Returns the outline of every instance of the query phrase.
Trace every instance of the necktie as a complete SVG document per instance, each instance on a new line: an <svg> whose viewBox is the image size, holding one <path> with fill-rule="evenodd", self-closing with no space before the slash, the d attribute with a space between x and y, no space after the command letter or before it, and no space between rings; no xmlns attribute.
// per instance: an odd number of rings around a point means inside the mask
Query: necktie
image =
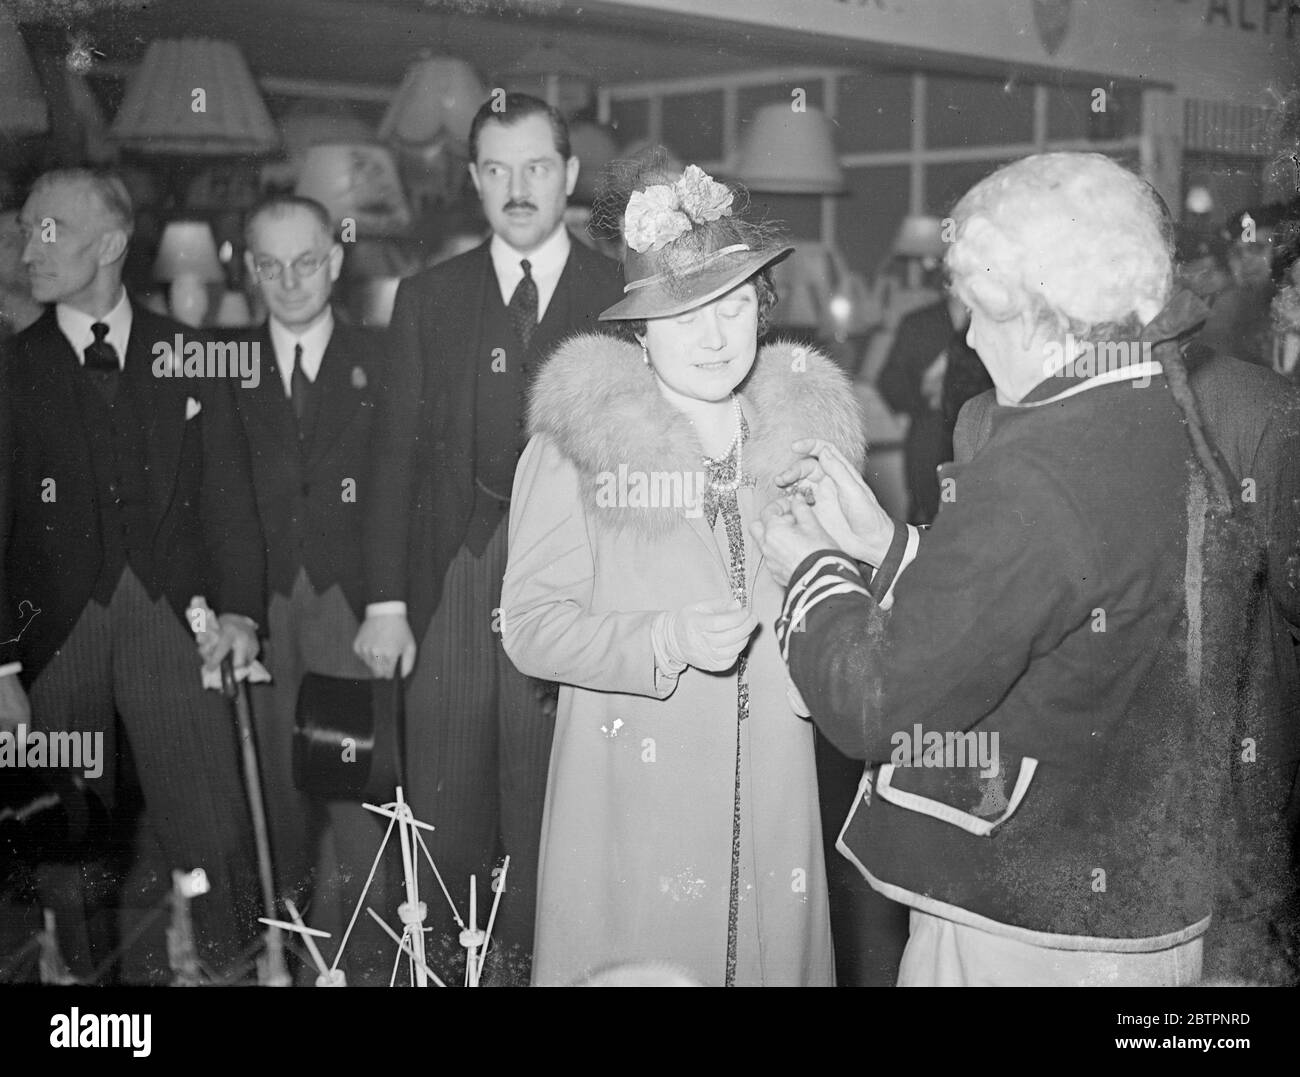
<svg viewBox="0 0 1300 1077"><path fill-rule="evenodd" d="M91 328L94 340L83 352L86 369L99 372L116 373L120 370L119 359L115 349L106 339L109 329L107 324L100 322L94 322Z"/></svg>
<svg viewBox="0 0 1300 1077"><path fill-rule="evenodd" d="M526 352L538 321L538 293L536 283L531 276L531 263L526 258L520 262L523 273L523 277L513 293L508 308L512 325Z"/></svg>
<svg viewBox="0 0 1300 1077"><path fill-rule="evenodd" d="M84 367L98 391L111 406L114 400L121 368L116 351L106 338L110 328L104 323L98 321L92 325L93 341L84 351Z"/></svg>
<svg viewBox="0 0 1300 1077"><path fill-rule="evenodd" d="M312 385L305 373L302 366L303 349L301 343L296 343L294 351L294 363L291 378L291 402L301 430L304 418L308 411L308 398Z"/></svg>

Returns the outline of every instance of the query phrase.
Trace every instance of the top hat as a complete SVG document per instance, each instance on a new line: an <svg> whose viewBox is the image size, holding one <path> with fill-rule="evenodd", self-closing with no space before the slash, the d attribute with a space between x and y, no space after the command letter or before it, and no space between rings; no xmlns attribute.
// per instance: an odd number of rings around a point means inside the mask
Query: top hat
<svg viewBox="0 0 1300 1077"><path fill-rule="evenodd" d="M632 320L674 316L703 305L735 288L760 270L788 255L794 247L770 243L759 228L732 215L733 192L692 164L674 182L654 184L633 192L624 214L622 231L629 250L624 263L625 297L598 315L600 320Z"/></svg>

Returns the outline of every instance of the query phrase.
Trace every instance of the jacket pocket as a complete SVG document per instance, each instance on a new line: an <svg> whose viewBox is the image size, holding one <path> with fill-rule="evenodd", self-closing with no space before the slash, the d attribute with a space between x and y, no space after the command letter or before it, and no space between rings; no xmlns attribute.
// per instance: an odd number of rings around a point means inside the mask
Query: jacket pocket
<svg viewBox="0 0 1300 1077"><path fill-rule="evenodd" d="M984 837L991 836L993 830L1011 817L1024 799L1039 762L1031 757L1023 757L1021 761L1013 791L1005 809L999 816L989 819L978 816L932 798L894 788L892 782L895 764L881 764L875 786L875 793L882 799L902 809L929 816L959 827L974 835Z"/></svg>

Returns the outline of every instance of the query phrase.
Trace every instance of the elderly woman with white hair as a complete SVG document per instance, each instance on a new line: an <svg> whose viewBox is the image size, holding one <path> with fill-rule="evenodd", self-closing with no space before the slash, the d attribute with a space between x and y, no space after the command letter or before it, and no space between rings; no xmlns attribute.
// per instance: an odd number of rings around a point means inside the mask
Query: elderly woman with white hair
<svg viewBox="0 0 1300 1077"><path fill-rule="evenodd" d="M1002 168L969 191L955 209L956 234L946 259L956 293L972 311L969 337L995 383L997 398L989 439L968 463L940 469L944 506L927 534L891 522L836 450L815 441L796 446L808 457L778 481L805 494L772 503L755 529L771 570L788 587L778 634L791 674L819 726L842 751L869 763L860 796L839 845L878 892L911 906L911 933L898 976L900 985L1182 984L1198 979L1213 893L1214 822L1228 762L1211 697L1228 618L1202 614L1227 607L1234 565L1218 565L1210 539L1231 529L1230 480L1201 429L1177 342L1203 320L1206 309L1188 293L1173 294L1168 214L1148 184L1100 154L1036 155Z"/></svg>

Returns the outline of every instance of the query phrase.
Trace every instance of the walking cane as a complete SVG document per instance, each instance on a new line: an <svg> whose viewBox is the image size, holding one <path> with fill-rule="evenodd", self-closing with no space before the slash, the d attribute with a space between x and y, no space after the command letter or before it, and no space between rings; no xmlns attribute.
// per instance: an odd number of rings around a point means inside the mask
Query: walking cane
<svg viewBox="0 0 1300 1077"><path fill-rule="evenodd" d="M254 830L264 913L267 918L276 919L275 889L269 838L246 684L236 679L231 655L227 654L221 664L222 693L231 705L238 732L247 797ZM259 982L264 986L291 986L291 981L285 966L281 928L268 926L265 935L266 947L265 962L258 962Z"/></svg>

